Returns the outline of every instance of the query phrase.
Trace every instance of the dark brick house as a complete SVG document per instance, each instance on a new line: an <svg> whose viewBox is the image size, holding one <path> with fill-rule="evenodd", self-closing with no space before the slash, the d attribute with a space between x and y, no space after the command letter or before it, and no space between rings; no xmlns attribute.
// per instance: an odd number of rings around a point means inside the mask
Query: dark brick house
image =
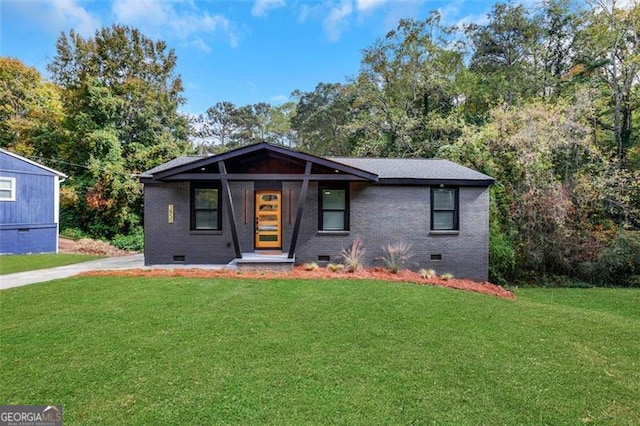
<svg viewBox="0 0 640 426"><path fill-rule="evenodd" d="M489 187L495 181L490 177L447 160L411 159L324 158L262 142L217 155L201 157L180 157L148 171L140 177L144 185L145 261L146 265L179 263L190 264L223 264L254 259L261 254L274 254L293 262L338 262L340 250L351 245L355 238L362 239L366 250L365 263L378 266L383 245L403 242L411 244L413 256L411 260L411 269L432 268L439 274L448 272L457 276L486 281L488 273Z"/></svg>

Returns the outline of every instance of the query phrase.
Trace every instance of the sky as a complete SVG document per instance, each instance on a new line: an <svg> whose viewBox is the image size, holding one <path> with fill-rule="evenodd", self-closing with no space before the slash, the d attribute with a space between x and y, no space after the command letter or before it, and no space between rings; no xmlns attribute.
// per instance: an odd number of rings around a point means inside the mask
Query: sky
<svg viewBox="0 0 640 426"><path fill-rule="evenodd" d="M47 78L46 65L56 56L55 43L60 34L73 29L84 37L92 37L96 29L116 23L136 27L153 40L164 40L170 48L175 50L178 60L176 72L183 79L185 103L179 109L186 114L200 114L217 102L230 101L238 106L263 102L277 105L287 101L294 90L313 91L318 83L343 83L358 73L363 49L371 46L397 25L400 18L425 19L433 9L440 11L444 23L451 25L485 21L492 2L480 0L306 0L207 0L0 0L0 56L14 57L35 68Z"/></svg>

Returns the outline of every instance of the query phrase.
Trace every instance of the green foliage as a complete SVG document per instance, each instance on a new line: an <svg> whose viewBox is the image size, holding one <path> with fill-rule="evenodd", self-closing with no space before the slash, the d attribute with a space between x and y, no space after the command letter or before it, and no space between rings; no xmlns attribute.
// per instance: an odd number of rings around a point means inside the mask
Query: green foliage
<svg viewBox="0 0 640 426"><path fill-rule="evenodd" d="M640 274L640 232L621 230L615 234L611 240L598 255L594 261L582 265L584 276L597 283L603 284L611 284L621 286L636 286L638 285L636 276Z"/></svg>
<svg viewBox="0 0 640 426"><path fill-rule="evenodd" d="M456 112L459 89L458 84L460 76L465 73L461 46L450 37L454 29L441 24L439 13L433 12L425 21L402 19L395 30L390 31L384 39L379 40L371 47L364 50L361 69L351 88L353 100L351 104L353 117L348 127L354 139L356 154L363 156L404 157L423 157L432 156L439 146L450 143L460 134L460 128L463 124Z"/></svg>
<svg viewBox="0 0 640 426"><path fill-rule="evenodd" d="M197 129L196 134L201 140L199 148L201 152L217 153L242 146L264 141L277 144L291 146L295 141L296 137L292 128L292 121L295 116L296 106L292 101L276 107L263 103L238 107L230 102L219 102L207 109L206 113L196 117Z"/></svg>
<svg viewBox="0 0 640 426"><path fill-rule="evenodd" d="M402 243L389 244L383 247L383 251L384 255L380 258L388 270L393 273L397 273L406 266L406 264L413 255L411 251L411 244L400 242Z"/></svg>
<svg viewBox="0 0 640 426"><path fill-rule="evenodd" d="M349 248L343 248L340 253L344 263L345 270L348 272L356 272L364 267L364 255L366 254L366 250L363 246L363 242L360 238L356 238L352 243Z"/></svg>
<svg viewBox="0 0 640 426"><path fill-rule="evenodd" d="M492 215L490 220L489 239L489 256L490 260L489 267L489 277L490 281L499 285L508 285L519 277L517 269L517 251L514 244L501 228L499 223L499 219L496 215Z"/></svg>
<svg viewBox="0 0 640 426"><path fill-rule="evenodd" d="M620 279L609 273L599 275L594 273L595 263L610 240L608 233L618 225L635 230L640 224L639 188L640 174L620 167L618 162L610 160L609 155L592 142L589 124L585 119L585 113L591 110L592 102L585 93L577 93L572 106L559 102L554 105L535 103L521 108L498 108L492 111L490 122L476 130L469 129L455 144L441 148L440 153L454 160L475 168L495 177L498 181L491 191L490 252L490 276L494 282L505 285L513 282L535 280L546 276L563 275L598 282L616 283Z"/></svg>
<svg viewBox="0 0 640 426"><path fill-rule="evenodd" d="M135 251L139 252L144 250L144 234L141 228L138 231L132 234L126 235L116 235L112 238L111 243L114 247L124 250L131 251Z"/></svg>
<svg viewBox="0 0 640 426"><path fill-rule="evenodd" d="M294 92L293 96L298 99L295 115L291 119L291 126L297 136L297 147L317 155L349 155L352 148L345 126L350 122L350 95L347 87L341 84L335 84L319 83L313 92Z"/></svg>
<svg viewBox="0 0 640 426"><path fill-rule="evenodd" d="M84 231L78 228L63 228L60 234L65 237L73 239L89 238L89 235Z"/></svg>
<svg viewBox="0 0 640 426"><path fill-rule="evenodd" d="M62 130L63 112L59 88L53 84L44 81L36 69L25 65L16 59L0 57L0 147L4 148L28 157L40 157L42 163L58 168L59 164L48 161L59 157L58 146L64 141L65 136Z"/></svg>
<svg viewBox="0 0 640 426"><path fill-rule="evenodd" d="M97 30L93 37L85 39L72 30L67 34L63 33L56 44L57 54L48 67L54 80L61 86L65 118L66 142L59 146L60 155L69 163L77 164L64 186L61 219L64 226L80 228L94 237L111 239L116 235L129 235L141 224L142 211L141 192L135 175L188 151L186 139L188 130L186 119L179 114L177 108L183 102L181 77L175 75L176 59L174 50L168 50L164 42L151 40L134 28L116 25Z"/></svg>

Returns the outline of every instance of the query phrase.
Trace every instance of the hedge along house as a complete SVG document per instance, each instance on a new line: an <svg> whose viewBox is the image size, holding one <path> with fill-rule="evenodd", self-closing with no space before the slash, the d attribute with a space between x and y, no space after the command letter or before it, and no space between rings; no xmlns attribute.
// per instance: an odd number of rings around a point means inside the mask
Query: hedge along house
<svg viewBox="0 0 640 426"><path fill-rule="evenodd" d="M16 154L0 148L0 254L58 253L59 214L59 185L66 178L64 174Z"/></svg>
<svg viewBox="0 0 640 426"><path fill-rule="evenodd" d="M361 238L366 249L365 265L379 265L384 245L404 242L412 245L411 268L433 268L440 274L448 272L457 276L486 281L488 274L489 186L495 181L490 177L446 160L408 159L324 158L261 142L214 156L177 158L140 175L144 187L145 261L146 265L179 263L192 264L260 263L262 259L280 259L284 262L339 262L341 249L349 247L355 238Z"/></svg>

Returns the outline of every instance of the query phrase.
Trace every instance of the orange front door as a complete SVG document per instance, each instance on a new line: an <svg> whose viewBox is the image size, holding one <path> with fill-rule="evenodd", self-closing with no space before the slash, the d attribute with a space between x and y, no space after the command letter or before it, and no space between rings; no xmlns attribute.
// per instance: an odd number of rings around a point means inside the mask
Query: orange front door
<svg viewBox="0 0 640 426"><path fill-rule="evenodd" d="M281 200L282 196L281 191L275 190L262 190L255 193L255 249L277 248L281 248Z"/></svg>

